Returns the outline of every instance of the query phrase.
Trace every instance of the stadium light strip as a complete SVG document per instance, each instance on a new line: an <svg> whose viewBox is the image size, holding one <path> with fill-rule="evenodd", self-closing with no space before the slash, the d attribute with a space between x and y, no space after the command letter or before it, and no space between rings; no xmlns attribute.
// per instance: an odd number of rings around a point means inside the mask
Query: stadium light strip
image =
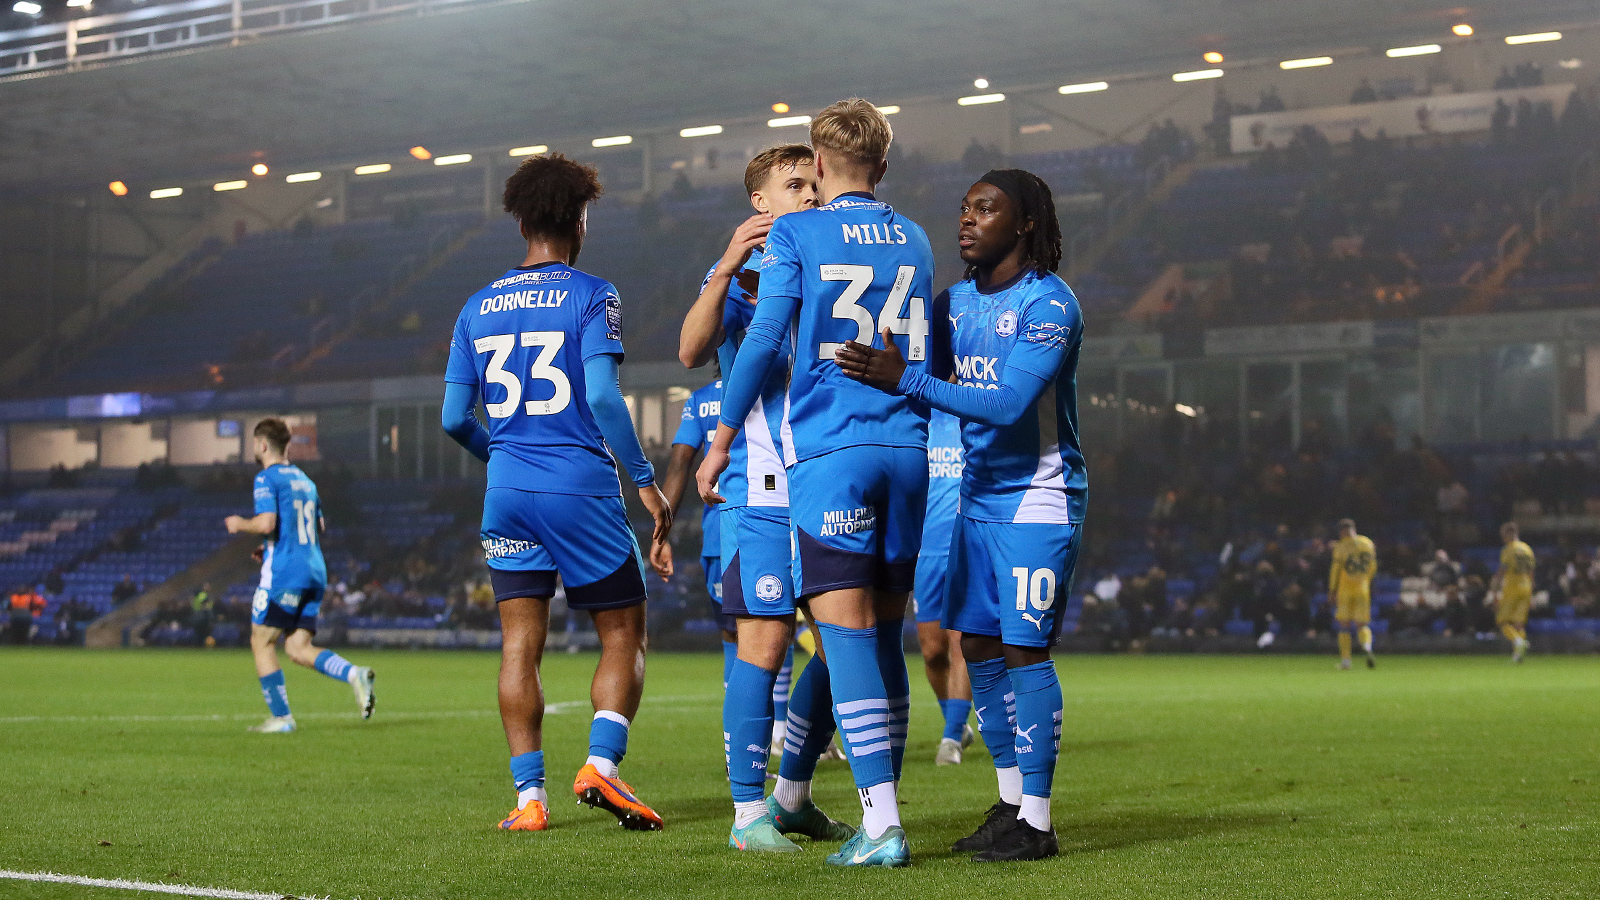
<svg viewBox="0 0 1600 900"><path fill-rule="evenodd" d="M989 94L962 97L957 99L957 103L962 106L968 106L989 104L1001 102L1005 101L1006 97L1005 93L993 93Z"/></svg>
<svg viewBox="0 0 1600 900"><path fill-rule="evenodd" d="M597 138L591 141L591 146L595 148L603 148L628 145L632 143L633 139L632 135L621 135L617 136Z"/></svg>
<svg viewBox="0 0 1600 900"><path fill-rule="evenodd" d="M1057 89L1059 94L1066 95L1104 91L1109 88L1109 83L1104 81L1065 85L1061 86Z"/></svg>
<svg viewBox="0 0 1600 900"><path fill-rule="evenodd" d="M768 127L775 128L809 124L812 121L810 115L798 115L769 119L766 123Z"/></svg>
<svg viewBox="0 0 1600 900"><path fill-rule="evenodd" d="M1398 58L1433 54L1441 52L1442 48L1440 44L1429 44L1407 47L1386 49L1386 56L1390 58Z"/></svg>
<svg viewBox="0 0 1600 900"><path fill-rule="evenodd" d="M1542 42L1557 41L1562 39L1562 34L1558 31L1541 33L1507 36L1503 41L1508 45L1518 45Z"/></svg>
<svg viewBox="0 0 1600 900"><path fill-rule="evenodd" d="M357 167L353 170L354 174L359 176L385 173L390 171L392 167L389 163L383 163L379 164L365 165Z"/></svg>
<svg viewBox="0 0 1600 900"><path fill-rule="evenodd" d="M1176 73L1171 76L1172 81L1180 83L1201 80L1213 79L1223 77L1224 73L1223 69L1214 68L1187 72Z"/></svg>
<svg viewBox="0 0 1600 900"><path fill-rule="evenodd" d="M723 125L710 125L708 126L703 126L684 128L679 131L680 138L691 138L718 135L723 132Z"/></svg>
<svg viewBox="0 0 1600 900"><path fill-rule="evenodd" d="M289 183L313 182L321 179L323 174L319 171L298 173L287 175L285 181Z"/></svg>
<svg viewBox="0 0 1600 900"><path fill-rule="evenodd" d="M897 105L884 106L876 107L878 111L885 115L885 116L897 114L901 111L901 107Z"/></svg>
<svg viewBox="0 0 1600 900"><path fill-rule="evenodd" d="M177 197L183 195L183 188L179 187L152 190L149 194L150 199L163 199Z"/></svg>
<svg viewBox="0 0 1600 900"><path fill-rule="evenodd" d="M214 192L222 192L238 190L248 187L248 181L242 180L236 180L217 183L213 185Z"/></svg>
<svg viewBox="0 0 1600 900"><path fill-rule="evenodd" d="M1280 68L1284 70L1290 70L1331 65L1334 61L1332 57L1323 56L1319 57L1286 60L1279 63Z"/></svg>
<svg viewBox="0 0 1600 900"><path fill-rule="evenodd" d="M27 15L37 15L41 13L43 8L42 5L31 0L19 0L12 7L13 11Z"/></svg>
<svg viewBox="0 0 1600 900"><path fill-rule="evenodd" d="M435 157L433 160L434 165L439 166L446 166L467 163L472 161L473 155L464 153L451 155Z"/></svg>
<svg viewBox="0 0 1600 900"><path fill-rule="evenodd" d="M530 146L518 147L510 149L509 156L516 157L535 155L546 153L549 149L547 145L532 145Z"/></svg>

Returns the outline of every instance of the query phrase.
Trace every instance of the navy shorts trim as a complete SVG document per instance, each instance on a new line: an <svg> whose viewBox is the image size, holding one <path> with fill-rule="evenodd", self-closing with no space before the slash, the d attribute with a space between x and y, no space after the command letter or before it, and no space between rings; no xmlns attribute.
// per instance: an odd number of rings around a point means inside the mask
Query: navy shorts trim
<svg viewBox="0 0 1600 900"><path fill-rule="evenodd" d="M516 598L529 597L547 599L553 596L556 586L556 574L555 570L541 571L525 571L490 569L490 578L497 602Z"/></svg>
<svg viewBox="0 0 1600 900"><path fill-rule="evenodd" d="M620 567L600 580L581 586L567 586L566 598L569 608L585 611L598 611L625 608L641 604L647 599L641 564L638 556L630 554Z"/></svg>

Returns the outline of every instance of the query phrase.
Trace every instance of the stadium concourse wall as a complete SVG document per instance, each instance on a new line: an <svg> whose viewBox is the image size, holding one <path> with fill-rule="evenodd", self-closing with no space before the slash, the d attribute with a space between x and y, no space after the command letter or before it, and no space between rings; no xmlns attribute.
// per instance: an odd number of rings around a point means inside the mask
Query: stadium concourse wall
<svg viewBox="0 0 1600 900"><path fill-rule="evenodd" d="M1137 438L1169 413L1237 423L1241 439L1294 447L1313 422L1337 440L1351 438L1380 423L1393 427L1397 443L1407 446L1414 435L1436 444L1594 439L1600 436L1600 309L1377 321L1360 321L1101 335L1087 336L1080 366L1079 391L1086 441L1118 445ZM57 467L133 468L143 464L206 466L248 461L248 435L256 420L270 414L287 417L294 432L293 459L337 464L363 475L393 478L471 477L482 472L439 428L440 376L416 376L170 394L123 393L0 402L0 470L17 477L40 476ZM711 376L670 363L624 364L624 391L645 445L658 449L672 440L682 400Z"/></svg>

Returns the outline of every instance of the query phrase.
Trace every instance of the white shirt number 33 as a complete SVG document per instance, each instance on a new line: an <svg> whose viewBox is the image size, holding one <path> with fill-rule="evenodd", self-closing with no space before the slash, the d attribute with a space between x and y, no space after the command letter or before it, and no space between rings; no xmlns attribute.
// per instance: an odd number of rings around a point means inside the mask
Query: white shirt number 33
<svg viewBox="0 0 1600 900"><path fill-rule="evenodd" d="M523 385L519 377L503 368L515 344L519 342L521 347L538 347L539 351L530 368L529 376L532 380L548 382L553 387L553 396L546 400L530 400L523 404L526 414L533 416L551 415L561 412L570 405L572 394L570 381L564 372L551 363L564 344L566 334L560 331L544 332L522 332L518 335L508 334L486 336L475 339L474 344L477 353L492 353L484 374L488 382L504 386L507 399L498 403L486 403L485 408L490 418L507 418L515 413L523 395Z"/></svg>

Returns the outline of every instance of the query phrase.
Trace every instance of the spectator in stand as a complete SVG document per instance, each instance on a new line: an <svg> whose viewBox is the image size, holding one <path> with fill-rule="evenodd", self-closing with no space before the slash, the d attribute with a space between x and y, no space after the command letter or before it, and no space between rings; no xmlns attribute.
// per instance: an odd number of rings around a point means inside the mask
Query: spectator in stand
<svg viewBox="0 0 1600 900"><path fill-rule="evenodd" d="M1286 105L1279 95L1275 86L1270 86L1261 93L1257 113L1267 113L1280 112L1286 110Z"/></svg>
<svg viewBox="0 0 1600 900"><path fill-rule="evenodd" d="M1353 92L1349 102L1352 104L1362 104L1376 102L1378 99L1377 93L1367 78L1362 78L1357 87Z"/></svg>
<svg viewBox="0 0 1600 900"><path fill-rule="evenodd" d="M9 599L9 626L12 643L25 644L29 641L32 625L31 589L24 585L17 585Z"/></svg>
<svg viewBox="0 0 1600 900"><path fill-rule="evenodd" d="M111 598L116 605L120 606L140 593L140 586L132 580L131 574L125 573L120 581L113 586L111 593Z"/></svg>

